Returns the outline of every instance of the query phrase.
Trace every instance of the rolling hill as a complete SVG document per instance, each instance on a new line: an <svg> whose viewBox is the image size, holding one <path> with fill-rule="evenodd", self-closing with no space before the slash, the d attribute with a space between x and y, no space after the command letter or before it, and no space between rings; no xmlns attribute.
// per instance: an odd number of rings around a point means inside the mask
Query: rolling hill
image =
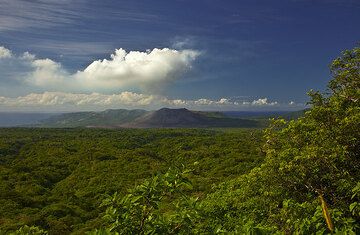
<svg viewBox="0 0 360 235"><path fill-rule="evenodd" d="M193 112L186 109L176 109L162 108L162 109L148 113L136 119L132 122L121 125L122 127L141 128L164 127L205 127L208 117L199 113Z"/></svg>
<svg viewBox="0 0 360 235"><path fill-rule="evenodd" d="M261 127L261 123L255 120L228 117L220 112L207 112L191 111L184 108L182 109L175 109L163 108L159 110L150 112L143 110L132 110L120 109L106 110L102 112L87 112L67 113L54 116L51 117L42 121L37 127L52 127L63 128L86 127L117 128L184 128L207 127Z"/></svg>
<svg viewBox="0 0 360 235"><path fill-rule="evenodd" d="M66 113L58 115L55 115L49 118L42 120L38 126L39 127L57 127L62 128L85 127L113 127L118 126L122 124L130 122L143 115L149 112L148 111L139 109L132 110L120 109L111 109L100 112L84 112Z"/></svg>

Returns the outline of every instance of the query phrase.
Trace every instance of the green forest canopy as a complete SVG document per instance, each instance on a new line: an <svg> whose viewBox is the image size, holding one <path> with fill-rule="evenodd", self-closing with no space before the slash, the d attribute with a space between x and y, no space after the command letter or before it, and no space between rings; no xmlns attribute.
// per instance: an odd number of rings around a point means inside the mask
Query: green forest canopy
<svg viewBox="0 0 360 235"><path fill-rule="evenodd" d="M114 185L108 190L105 182L113 182L119 177L114 172L119 172L118 167L132 165L129 159L113 169L107 167L107 172L97 171L103 163L98 158L110 159L116 157L119 153L103 156L101 149L88 149L86 156L87 160L80 170L78 161L85 161L80 156L78 160L68 157L65 162L73 163L67 168L63 167L64 162L54 156L64 155L63 141L56 142L53 138L39 146L48 158L54 158L53 166L48 171L63 169L69 170L66 180L74 176L70 170L81 171L84 178L77 178L72 181L94 186L74 194L67 187L76 189L76 184L58 188L55 198L67 192L65 204L59 205L50 201L47 212L40 212L38 221L29 220L28 226L36 225L40 227L23 227L15 233L20 234L32 229L37 234L47 233L39 228L47 229L52 234L60 234L62 228L68 232L87 231L91 234L192 234L234 233L325 234L329 233L342 234L360 234L360 161L359 157L360 113L360 47L346 51L330 65L332 77L325 95L319 92L309 91L311 107L304 116L296 120L286 121L282 119L274 121L264 132L263 138L254 130L223 131L205 130L169 130L145 131L137 137L130 130L125 139L134 144L132 151L138 152L139 147L149 154L135 163L143 173L142 177L131 178L131 171L121 176L128 179L127 187L137 179L146 179L129 190L124 190L124 184ZM22 196L3 188L11 186L4 184L1 192L10 192L8 200L15 197L21 198L22 202L9 202L7 207L8 219L1 219L1 225L6 229L11 229L11 219L16 208L20 210L27 206L22 216L34 213L34 203L42 203L41 190L52 192L62 184L61 177L53 179L44 174L42 188L36 187L24 190ZM31 178L33 169L28 167L9 169L6 164L21 165L26 160L33 164L35 160L24 157L37 151L25 145L32 141L32 137L24 137L25 141L12 149L6 146L1 148L23 158L11 159L9 152L2 155L1 173L7 170L18 176L12 179L12 184L16 185ZM86 222L86 226L77 227L69 225L67 219L74 213L79 213L89 206L95 214L79 219ZM99 131L96 137L95 130L91 139L97 142L106 141L108 145L125 144L111 139L104 140L100 133L107 136L109 132ZM168 165L158 162L163 168L155 167L150 163L145 167L144 163L150 159L161 159L178 163ZM22 135L26 132L31 135L37 130L9 130L8 135ZM156 133L172 135L170 146L163 142L163 136L156 140ZM92 172L103 175L98 183L85 177ZM130 141L144 135L150 137L139 146ZM97 199L102 197L100 191L108 193L99 209L95 208ZM69 144L68 151L78 152L78 146ZM61 140L67 131L57 130L57 134ZM196 141L198 133L210 137ZM150 150L146 148L148 142L155 143ZM77 140L79 145L84 145L80 135ZM92 198L94 202L82 200L87 197ZM212 183L218 184L213 189L208 185ZM36 138L42 138L46 131L41 129L43 133ZM158 170L162 173L148 177ZM26 224L26 220L22 220L18 225ZM17 188L29 187L28 183ZM51 218L57 218L52 221L55 225L50 225ZM195 143L188 141L195 138ZM50 186L57 182L56 187ZM39 205L38 210L43 211Z"/></svg>

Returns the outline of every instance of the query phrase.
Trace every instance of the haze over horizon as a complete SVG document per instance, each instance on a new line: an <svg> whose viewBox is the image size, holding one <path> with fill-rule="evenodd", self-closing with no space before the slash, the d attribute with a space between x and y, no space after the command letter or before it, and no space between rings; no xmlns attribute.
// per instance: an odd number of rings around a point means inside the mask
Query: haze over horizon
<svg viewBox="0 0 360 235"><path fill-rule="evenodd" d="M99 111L112 108L140 109L155 110L163 107L227 111L296 110L305 108L308 100L306 93L311 89L324 91L331 77L328 66L340 51L354 47L360 38L360 31L356 28L360 20L360 2L353 0L330 0L248 1L192 1L188 0L160 1L135 1L51 0L26 1L18 0L1 0L0 5L0 111L35 112Z"/></svg>

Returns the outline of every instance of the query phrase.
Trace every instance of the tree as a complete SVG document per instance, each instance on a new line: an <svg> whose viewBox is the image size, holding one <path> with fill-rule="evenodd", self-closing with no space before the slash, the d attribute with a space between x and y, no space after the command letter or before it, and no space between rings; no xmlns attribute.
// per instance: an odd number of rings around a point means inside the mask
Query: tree
<svg viewBox="0 0 360 235"><path fill-rule="evenodd" d="M191 171L186 170L180 171L174 169L170 169L164 174L158 174L129 191L125 196L121 196L117 193L110 197L104 200L102 205L107 207L104 218L106 222L106 228L91 232L90 234L180 234L191 234L196 231L194 222L199 218L197 198L192 198L185 194L184 190L192 186L186 175ZM164 202L172 200L172 208L164 207Z"/></svg>
<svg viewBox="0 0 360 235"><path fill-rule="evenodd" d="M226 231L233 230L244 231L249 227L272 231L281 230L287 233L344 232L352 234L359 233L360 216L353 212L358 205L358 194L354 193L360 179L360 140L360 48L344 51L341 56L333 61L330 67L333 78L329 83L327 92L323 94L319 92L309 91L311 107L302 118L290 121L282 119L275 120L265 132L266 142L264 148L266 155L265 162L261 167L255 168L248 174L241 177L220 187L219 191L209 196L204 207L208 214L208 224L214 224L213 229L220 224Z"/></svg>
<svg viewBox="0 0 360 235"><path fill-rule="evenodd" d="M43 230L38 227L34 226L28 227L30 226L24 225L26 226L23 226L17 230L13 232L9 232L5 234L14 235L46 235L48 234L47 231ZM2 234L1 230L0 233L1 234Z"/></svg>

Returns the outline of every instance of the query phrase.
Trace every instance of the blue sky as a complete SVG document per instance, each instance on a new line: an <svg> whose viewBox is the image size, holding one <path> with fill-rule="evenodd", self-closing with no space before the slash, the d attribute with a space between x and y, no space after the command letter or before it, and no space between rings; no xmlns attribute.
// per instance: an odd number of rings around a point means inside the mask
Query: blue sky
<svg viewBox="0 0 360 235"><path fill-rule="evenodd" d="M360 2L355 0L281 0L276 1L204 0L109 1L81 0L39 0L35 1L1 0L0 5L0 82L0 110L99 110L107 108L145 108L152 109L164 106L214 110L300 109L308 100L306 93L309 89L324 90L329 79L328 65L342 50L354 47L360 38ZM152 65L145 68L144 61ZM129 58L135 58L136 66ZM123 49L116 54L115 49ZM128 60L123 58L130 55Z"/></svg>

